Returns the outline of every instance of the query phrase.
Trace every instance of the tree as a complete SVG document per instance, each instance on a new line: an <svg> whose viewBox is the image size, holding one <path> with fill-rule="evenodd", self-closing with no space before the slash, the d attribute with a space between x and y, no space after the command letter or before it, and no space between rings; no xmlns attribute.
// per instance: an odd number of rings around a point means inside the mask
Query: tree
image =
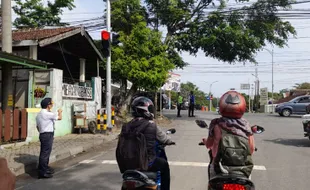
<svg viewBox="0 0 310 190"><path fill-rule="evenodd" d="M122 46L117 47L113 48L112 61L112 70L118 73L119 77L131 81L133 84L130 90L125 96L126 97L122 103L126 107L134 94L138 89L138 88L142 88L148 91L155 91L164 84L168 76L168 71L174 68L174 65L169 60L166 52L166 48L161 41L161 36L162 36L160 32L153 31L149 28L147 26L145 22L141 22L132 28L131 34L127 35L126 36L124 32L120 32L120 41L122 42Z"/></svg>
<svg viewBox="0 0 310 190"><path fill-rule="evenodd" d="M145 0L149 25L154 26L159 25L166 28L167 32L165 43L172 50L177 53L175 50L188 52L194 55L201 50L208 56L230 63L235 62L244 62L248 61L255 62L256 53L261 50L268 42L281 47L285 46L290 34L296 34L295 30L289 22L283 21L276 14L280 8L289 9L293 1L291 0L261 0L256 2L249 6L245 6L241 9L225 11L227 0L219 0L220 4L216 6L213 0L191 0L187 1L177 0ZM217 10L207 13L206 12L210 11L210 6ZM248 0L235 0L238 2L248 2Z"/></svg>
<svg viewBox="0 0 310 190"><path fill-rule="evenodd" d="M302 83L296 83L294 87L296 89L310 89L310 83L306 82Z"/></svg>
<svg viewBox="0 0 310 190"><path fill-rule="evenodd" d="M143 21L148 23L148 24L154 20L149 14L146 7L141 6L141 1L135 0L119 0L117 1L113 1L111 7L112 15L111 19L112 27L114 31L121 31L125 33L123 34L129 35L131 31L136 24L137 23ZM184 67L189 64L182 59L182 58L174 48L167 43L165 43L166 51L168 57L170 61L174 64L176 68L182 68ZM159 28L153 27L156 31ZM162 39L164 38L163 36Z"/></svg>
<svg viewBox="0 0 310 190"><path fill-rule="evenodd" d="M148 91L157 92L158 88L164 84L168 76L168 72L174 68L174 65L169 58L169 55L167 51L168 47L161 41L162 37L162 33L151 29L147 25L145 11L141 5L139 0L120 0L112 3L112 24L113 30L118 32L120 35L119 41L123 44L120 46L113 46L112 51L112 72L115 73L114 78L120 80L124 85L127 80L131 81L133 84L130 90L126 92L126 86L123 85L125 88L121 97L125 97L121 103L123 112L124 111L132 97L137 91L139 87Z"/></svg>
<svg viewBox="0 0 310 190"><path fill-rule="evenodd" d="M16 4L13 8L14 12L18 15L13 24L18 28L31 28L49 26L64 26L69 24L61 22L60 14L61 16L64 8L71 10L75 7L74 0L55 0L54 3L48 1L47 6L44 5L42 0L28 0L24 1L20 0L14 0Z"/></svg>
<svg viewBox="0 0 310 190"><path fill-rule="evenodd" d="M190 93L192 90L195 96L195 104L198 105L203 106L207 106L209 105L209 101L206 100L206 93L200 90L199 89L196 85L191 82L186 82L188 83L181 83L181 95L183 96L184 100L185 101L189 101L188 98L190 94Z"/></svg>

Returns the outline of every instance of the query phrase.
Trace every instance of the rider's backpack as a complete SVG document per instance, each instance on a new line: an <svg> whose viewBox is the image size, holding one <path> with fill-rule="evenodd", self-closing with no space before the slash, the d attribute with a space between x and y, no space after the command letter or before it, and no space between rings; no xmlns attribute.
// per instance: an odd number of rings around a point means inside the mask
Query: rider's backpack
<svg viewBox="0 0 310 190"><path fill-rule="evenodd" d="M221 128L222 133L222 137L219 143L218 152L216 156L214 162L214 169L217 174L223 173L224 168L224 173L244 175L249 178L254 166L251 154L249 142L246 138L228 132Z"/></svg>
<svg viewBox="0 0 310 190"><path fill-rule="evenodd" d="M148 167L148 156L146 144L147 143L144 135L143 132L149 125L149 121L145 120L145 121L140 123L142 124L136 127L132 127L131 123L132 121L124 125L123 124L122 132L120 133L117 147L116 152L116 159L121 173L123 173L127 170L134 170L147 171Z"/></svg>

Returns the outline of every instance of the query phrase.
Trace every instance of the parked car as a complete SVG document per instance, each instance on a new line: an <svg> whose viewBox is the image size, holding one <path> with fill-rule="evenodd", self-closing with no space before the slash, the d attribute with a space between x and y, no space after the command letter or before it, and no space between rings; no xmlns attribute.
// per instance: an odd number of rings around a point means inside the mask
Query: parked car
<svg viewBox="0 0 310 190"><path fill-rule="evenodd" d="M310 103L310 95L305 95L307 96L299 96L287 102L282 103L277 105L275 109L275 112L279 114L281 116L289 117L292 114L306 114L306 108Z"/></svg>

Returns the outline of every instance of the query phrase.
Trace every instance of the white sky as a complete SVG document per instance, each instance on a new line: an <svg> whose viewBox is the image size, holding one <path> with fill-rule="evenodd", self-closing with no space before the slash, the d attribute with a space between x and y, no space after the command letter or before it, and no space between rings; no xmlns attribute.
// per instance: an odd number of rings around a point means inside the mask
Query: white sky
<svg viewBox="0 0 310 190"><path fill-rule="evenodd" d="M255 73L255 66L250 64L243 66L242 62L235 65L231 65L203 56L205 55L200 51L196 57L183 52L182 57L191 64L183 70L178 70L173 72L180 74L182 82L190 81L194 83L202 90L209 93L210 82L217 81L217 83L213 84L212 91L215 96L219 96L231 88L236 88L238 91L241 83L254 83L255 77L251 75ZM304 19L289 19L297 31L297 39L291 38L288 43L289 47L281 49L274 47L274 91L277 92L282 89L287 88L291 88L295 83L310 82L308 78L310 71L310 49L308 49L310 41L310 14L307 14ZM72 11L65 11L63 17L63 21L70 22L84 20L102 16L103 11L105 7L103 0L75 0L76 8ZM257 54L256 58L259 63L257 67L258 69L258 75L261 82L259 87L268 87L268 90L271 91L271 80L272 76L271 67L271 55L266 50ZM310 8L310 3L304 3L306 4L294 5L292 9L304 9L309 12ZM94 39L99 39L100 35L100 30L96 31L91 31L90 33ZM271 50L272 46L268 46L267 49ZM234 8L237 6L232 3ZM296 0L299 1L306 1L304 0ZM15 17L13 14L13 20Z"/></svg>

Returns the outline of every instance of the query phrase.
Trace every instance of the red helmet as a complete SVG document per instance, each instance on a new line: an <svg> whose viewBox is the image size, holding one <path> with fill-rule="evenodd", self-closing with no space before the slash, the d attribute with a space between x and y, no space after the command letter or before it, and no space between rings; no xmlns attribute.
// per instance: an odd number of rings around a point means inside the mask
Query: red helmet
<svg viewBox="0 0 310 190"><path fill-rule="evenodd" d="M233 118L238 119L242 117L246 110L246 103L245 99L241 94L236 91L229 91L222 95L222 96L220 100L219 105L220 112L223 117Z"/></svg>

